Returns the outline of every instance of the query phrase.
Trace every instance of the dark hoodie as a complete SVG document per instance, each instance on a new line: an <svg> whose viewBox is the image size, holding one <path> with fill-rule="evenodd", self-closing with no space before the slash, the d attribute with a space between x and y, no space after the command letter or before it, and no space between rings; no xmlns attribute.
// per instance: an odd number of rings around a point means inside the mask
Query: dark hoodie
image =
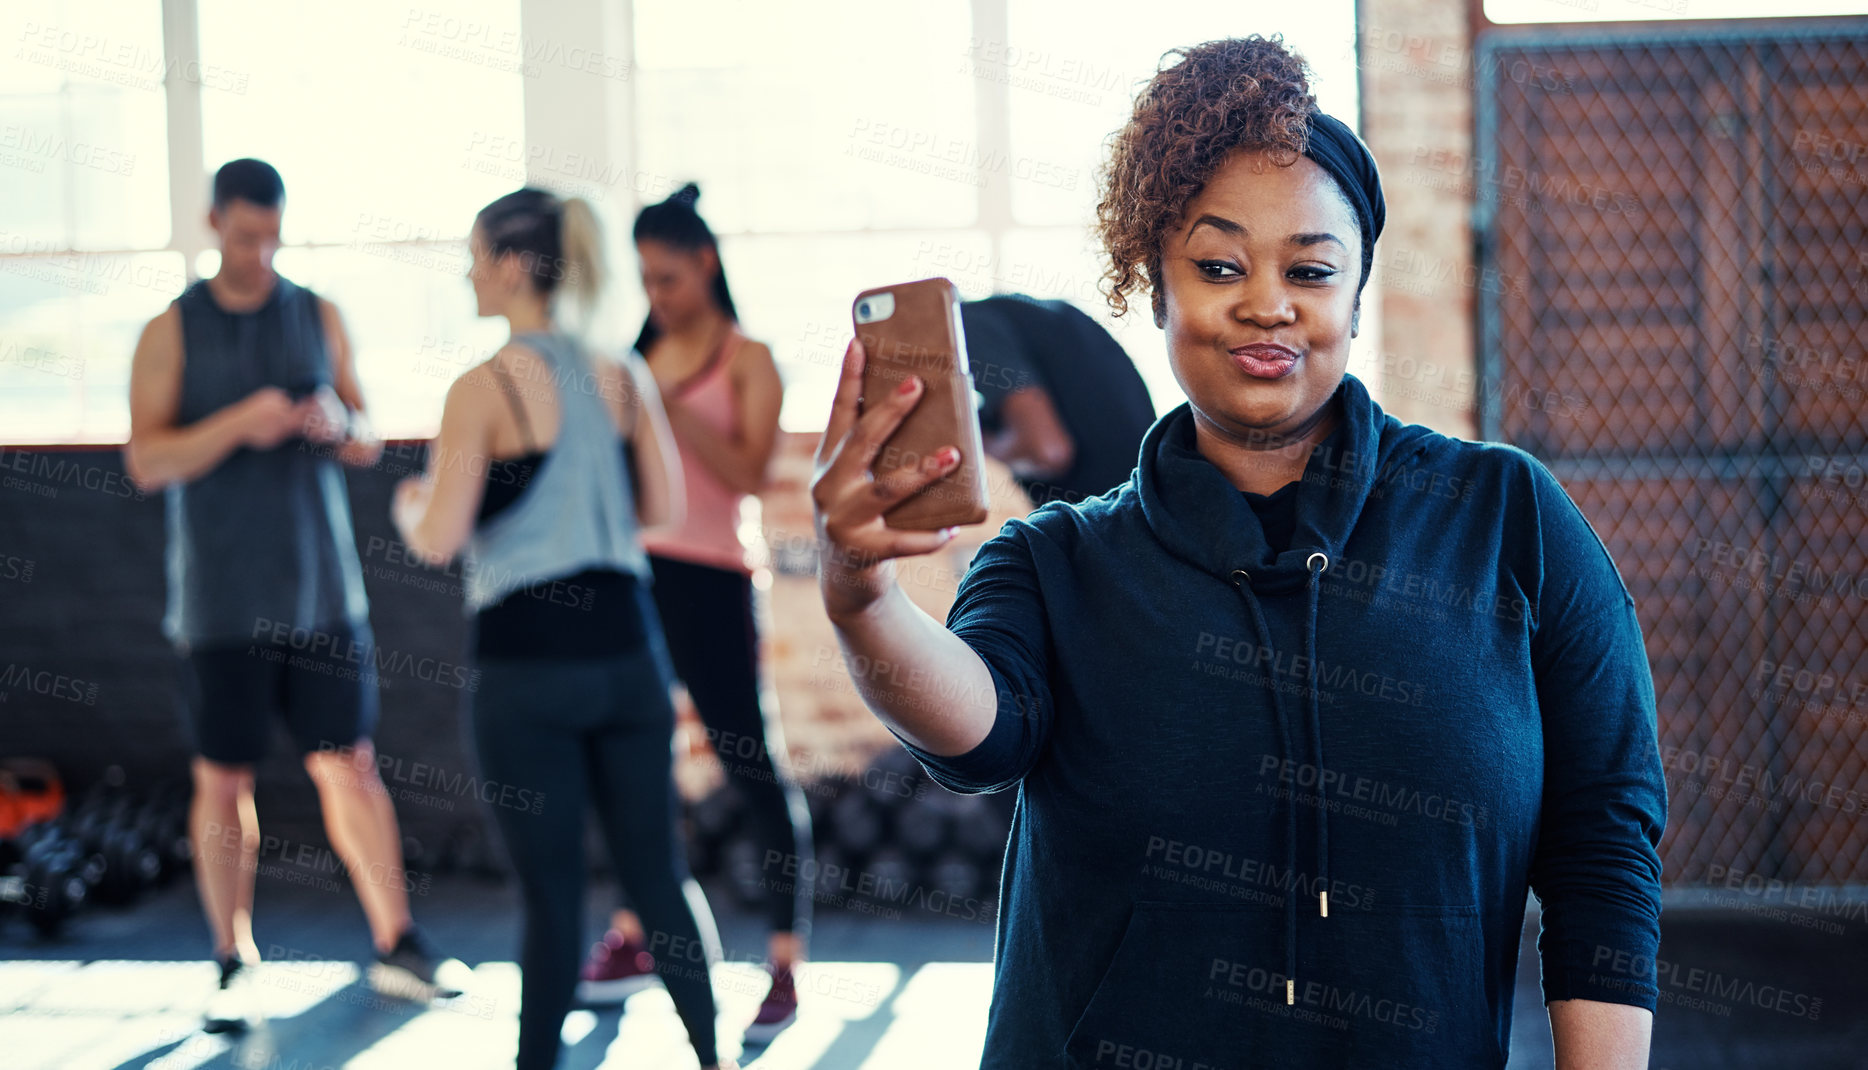
<svg viewBox="0 0 1868 1070"><path fill-rule="evenodd" d="M1528 888L1541 899L1544 997L1654 1006L1664 794L1651 678L1632 600L1602 543L1546 467L1516 447L1455 440L1384 414L1352 375L1333 396L1343 419L1306 465L1289 550L1274 553L1246 499L1198 452L1186 404L1152 425L1129 483L1075 506L1053 503L1007 525L977 553L946 622L988 665L1000 698L991 735L970 753L943 758L909 747L936 780L961 793L1021 788L1005 866L986 1068L1501 1067L1506 1062L1518 944Z"/></svg>

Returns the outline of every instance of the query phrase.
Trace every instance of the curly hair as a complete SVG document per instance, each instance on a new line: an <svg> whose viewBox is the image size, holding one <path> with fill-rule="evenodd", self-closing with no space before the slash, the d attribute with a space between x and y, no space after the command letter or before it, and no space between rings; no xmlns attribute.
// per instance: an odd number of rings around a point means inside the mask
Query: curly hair
<svg viewBox="0 0 1868 1070"><path fill-rule="evenodd" d="M1130 120L1111 139L1109 158L1098 176L1100 189L1096 229L1110 261L1103 275L1104 292L1116 316L1127 313L1129 294L1145 287L1150 290L1157 317L1162 309L1160 248L1166 235L1179 225L1183 208L1203 187L1229 153L1238 148L1265 150L1278 166L1288 166L1306 150L1310 117L1317 109L1304 59L1284 46L1281 35L1213 41L1165 53L1162 66L1137 97Z"/></svg>

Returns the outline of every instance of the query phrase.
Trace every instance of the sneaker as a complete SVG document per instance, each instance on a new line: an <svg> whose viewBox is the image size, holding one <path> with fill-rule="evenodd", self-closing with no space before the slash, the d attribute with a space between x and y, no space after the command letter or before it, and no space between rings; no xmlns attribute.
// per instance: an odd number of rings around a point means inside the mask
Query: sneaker
<svg viewBox="0 0 1868 1070"><path fill-rule="evenodd" d="M602 941L594 945L581 973L577 993L579 1000L588 1005L614 1004L653 984L656 979L654 957L641 943L629 940L615 929L606 933Z"/></svg>
<svg viewBox="0 0 1868 1070"><path fill-rule="evenodd" d="M394 997L423 1002L459 996L463 990L457 975L468 968L457 960L443 957L422 930L412 925L389 953L378 955L369 972L369 984L377 992Z"/></svg>
<svg viewBox="0 0 1868 1070"><path fill-rule="evenodd" d="M251 1014L251 1001L248 989L253 969L236 955L231 955L219 961L220 975L217 989L209 1001L204 1017L203 1031L210 1034L242 1032L247 1028Z"/></svg>
<svg viewBox="0 0 1868 1070"><path fill-rule="evenodd" d="M769 1042L797 1019L798 1002L793 975L789 968L777 968L772 970L771 986L753 1021L747 1028L744 1035L747 1043L760 1044Z"/></svg>

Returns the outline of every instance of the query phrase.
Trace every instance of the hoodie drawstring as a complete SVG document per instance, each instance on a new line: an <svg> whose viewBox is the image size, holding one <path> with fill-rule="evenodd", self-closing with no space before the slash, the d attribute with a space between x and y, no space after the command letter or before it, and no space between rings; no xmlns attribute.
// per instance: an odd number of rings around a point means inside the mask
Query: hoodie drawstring
<svg viewBox="0 0 1868 1070"><path fill-rule="evenodd" d="M1325 764L1322 746L1320 703L1317 684L1316 631L1321 574L1328 567L1329 557L1321 552L1313 552L1306 560L1309 609L1305 651L1308 669L1307 689L1313 749L1318 770L1317 869L1320 917L1328 918L1328 808L1322 796Z"/></svg>
<svg viewBox="0 0 1868 1070"><path fill-rule="evenodd" d="M1317 551L1306 558L1308 607L1306 642L1308 719L1320 782L1322 774L1321 723L1316 683L1315 636L1321 573L1328 567L1328 555ZM1285 990L1287 1006L1295 1003L1297 866L1296 857L1297 777L1286 801L1286 872L1291 875L1292 888L1285 898ZM1272 634L1251 585L1250 573L1236 568L1229 577L1244 596L1262 640L1269 646ZM1318 801L1318 879L1320 916L1327 918L1327 809ZM1281 768L1295 758L1292 739L1278 687L1271 688L1272 703L1277 715L1281 749Z"/></svg>

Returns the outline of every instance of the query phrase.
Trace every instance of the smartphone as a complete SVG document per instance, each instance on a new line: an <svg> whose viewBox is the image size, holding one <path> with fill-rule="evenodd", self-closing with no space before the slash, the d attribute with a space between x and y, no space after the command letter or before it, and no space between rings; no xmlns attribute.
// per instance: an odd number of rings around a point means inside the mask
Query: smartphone
<svg viewBox="0 0 1868 1070"><path fill-rule="evenodd" d="M982 462L983 448L956 287L946 278L932 278L862 291L852 304L854 330L866 353L860 411L866 411L867 400L887 398L910 374L924 381L923 396L877 453L871 470L877 476L917 467L943 446L953 445L962 452L960 464L950 473L883 514L886 526L902 530L930 530L985 521L990 503Z"/></svg>

